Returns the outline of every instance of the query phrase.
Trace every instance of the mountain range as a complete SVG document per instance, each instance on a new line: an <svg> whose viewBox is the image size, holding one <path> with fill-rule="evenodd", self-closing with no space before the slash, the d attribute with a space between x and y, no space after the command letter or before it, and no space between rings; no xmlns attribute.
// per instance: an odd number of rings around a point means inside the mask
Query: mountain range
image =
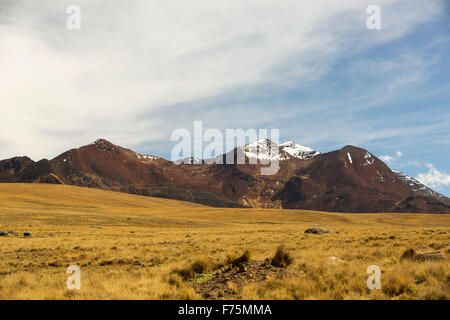
<svg viewBox="0 0 450 320"><path fill-rule="evenodd" d="M290 141L279 144L279 153L273 153L270 147L273 142L267 139L261 139L235 149L222 156L223 165L193 158L175 162L151 155L143 155L116 145L104 139L98 139L94 143L67 151L51 160L44 159L36 162L27 157L16 157L0 161L0 182L52 183L73 185L117 191L148 196L153 196L190 201L218 207L245 207L303 209L336 212L402 212L425 213L450 213L450 199L434 191L412 178L400 172L391 170L388 166L368 151L354 146L346 146L342 149L326 153L321 153ZM260 175L260 169L264 166L259 160L279 160L280 171L273 175ZM236 164L238 155L244 154L244 164ZM235 164L227 164L226 159L231 154ZM255 157L257 164L248 163Z"/></svg>

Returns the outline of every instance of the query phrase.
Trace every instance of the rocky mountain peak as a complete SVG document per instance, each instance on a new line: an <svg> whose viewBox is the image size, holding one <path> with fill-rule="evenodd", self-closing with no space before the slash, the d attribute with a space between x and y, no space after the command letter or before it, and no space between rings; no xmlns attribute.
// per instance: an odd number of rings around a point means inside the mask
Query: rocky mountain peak
<svg viewBox="0 0 450 320"><path fill-rule="evenodd" d="M106 140L102 138L96 140L91 144L88 146L93 146L97 148L98 150L106 152L113 152L117 150L117 146Z"/></svg>

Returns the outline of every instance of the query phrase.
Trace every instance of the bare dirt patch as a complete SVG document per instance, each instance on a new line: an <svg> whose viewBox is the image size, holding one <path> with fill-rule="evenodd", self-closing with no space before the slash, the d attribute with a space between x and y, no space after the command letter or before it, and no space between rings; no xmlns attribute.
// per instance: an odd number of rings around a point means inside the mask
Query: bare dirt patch
<svg viewBox="0 0 450 320"><path fill-rule="evenodd" d="M270 260L267 258L265 262L251 260L236 266L229 265L215 271L210 277L206 277L207 281L193 281L193 287L201 296L207 299L240 299L243 287L253 283L264 281L270 279L285 279L301 275L297 272L294 272L290 270L271 265Z"/></svg>

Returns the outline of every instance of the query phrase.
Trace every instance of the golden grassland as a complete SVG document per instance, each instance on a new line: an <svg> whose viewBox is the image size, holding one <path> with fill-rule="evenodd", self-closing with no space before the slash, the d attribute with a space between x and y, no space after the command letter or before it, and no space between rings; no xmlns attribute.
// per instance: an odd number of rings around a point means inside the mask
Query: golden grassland
<svg viewBox="0 0 450 320"><path fill-rule="evenodd" d="M450 243L450 216L429 214L345 214L295 210L261 209L232 209L212 208L192 203L69 186L36 184L0 184L0 231L16 230L20 235L0 236L0 299L202 299L201 295L194 289L195 283L215 276L214 267L204 266L203 274L191 280L179 277L174 271L196 261L206 260L217 265L223 263L230 252L241 253L248 249L252 252L251 259L261 261L273 255L278 245L284 245L295 260L287 269L293 276L282 278L271 278L247 284L233 296L222 295L216 298L259 299L450 299L450 287L449 248L439 249L448 259L441 261L404 261L399 258L407 248L431 249ZM81 266L81 290L68 290L66 268L72 264ZM367 275L366 270L369 265L379 265L381 272L381 290L369 290L366 285ZM305 229L318 226L336 231L330 234L304 234ZM328 256L336 256L346 262L338 265L327 263ZM23 238L23 232L32 232L32 238Z"/></svg>

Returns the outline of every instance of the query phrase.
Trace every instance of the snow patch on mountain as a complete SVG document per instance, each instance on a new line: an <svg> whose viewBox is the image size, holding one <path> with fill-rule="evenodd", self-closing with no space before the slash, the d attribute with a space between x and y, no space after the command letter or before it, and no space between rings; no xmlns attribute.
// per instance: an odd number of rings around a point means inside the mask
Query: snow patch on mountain
<svg viewBox="0 0 450 320"><path fill-rule="evenodd" d="M292 141L285 142L278 145L270 140L265 138L263 138L250 143L240 148L245 154L247 158L255 158L259 160L265 161L282 160L287 160L293 158L304 160L312 159L312 158L320 153L315 150L311 148L300 145Z"/></svg>
<svg viewBox="0 0 450 320"><path fill-rule="evenodd" d="M289 141L283 143L279 145L280 149L292 156L292 157L304 160L310 159L317 155L321 154L312 148L300 145L294 142L289 140Z"/></svg>
<svg viewBox="0 0 450 320"><path fill-rule="evenodd" d="M265 138L263 138L252 142L242 147L238 148L238 150L243 151L247 158L252 159L250 158L255 158L259 160L265 161L278 160L282 160L280 156L279 150L277 144Z"/></svg>
<svg viewBox="0 0 450 320"><path fill-rule="evenodd" d="M446 197L431 189L419 181L407 175L402 172L396 170L392 170L393 173L406 185L413 191L418 194L424 196L428 196L444 202L446 203L450 203L450 199Z"/></svg>
<svg viewBox="0 0 450 320"><path fill-rule="evenodd" d="M135 157L136 156L138 160L154 160L158 159L158 157L150 155L144 155L137 153L135 153Z"/></svg>
<svg viewBox="0 0 450 320"><path fill-rule="evenodd" d="M174 161L174 163L179 164L194 164L192 165L202 164L203 162L202 160L196 157L187 157L183 159L181 159Z"/></svg>
<svg viewBox="0 0 450 320"><path fill-rule="evenodd" d="M422 190L425 190L429 187L427 187L423 184L417 180L399 171L395 170L392 169L392 172L401 180L410 187L414 187L414 188Z"/></svg>
<svg viewBox="0 0 450 320"><path fill-rule="evenodd" d="M371 165L373 164L375 160L369 152L366 152L365 156L364 154L365 163L363 163L363 166Z"/></svg>

